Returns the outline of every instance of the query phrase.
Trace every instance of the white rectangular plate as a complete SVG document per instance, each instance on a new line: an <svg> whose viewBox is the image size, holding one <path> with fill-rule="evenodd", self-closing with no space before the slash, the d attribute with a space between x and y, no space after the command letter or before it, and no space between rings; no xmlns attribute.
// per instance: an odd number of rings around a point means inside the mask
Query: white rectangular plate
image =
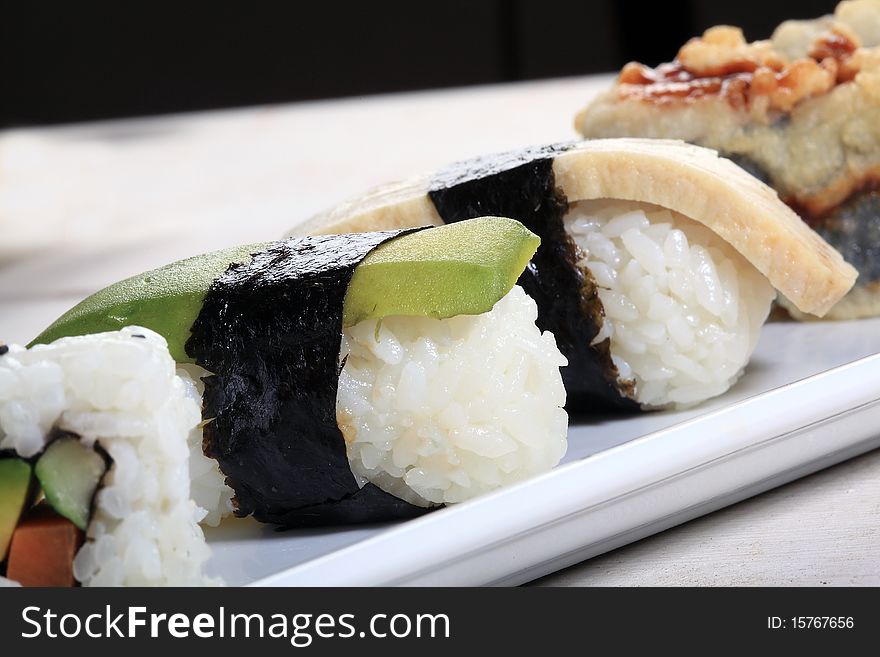
<svg viewBox="0 0 880 657"><path fill-rule="evenodd" d="M284 585L472 585L521 583L691 519L880 445L880 354L880 319L853 322L771 323L765 326L757 350L743 378L728 394L692 410L614 417L572 418L568 451L562 465L545 475L409 522L381 526L278 532L249 520L233 520L207 533L214 551L210 569L231 584Z"/></svg>

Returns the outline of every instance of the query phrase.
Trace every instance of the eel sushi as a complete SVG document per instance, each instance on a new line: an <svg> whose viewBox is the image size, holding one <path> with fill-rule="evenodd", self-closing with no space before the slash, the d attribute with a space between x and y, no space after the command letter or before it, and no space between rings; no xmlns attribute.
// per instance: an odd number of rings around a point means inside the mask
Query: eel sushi
<svg viewBox="0 0 880 657"><path fill-rule="evenodd" d="M391 185L337 207L297 228L297 232L314 233L450 224L485 213L515 217L541 237L541 244L519 283L538 304L538 327L553 333L569 364L563 372L570 410L591 412L600 409L636 410L691 405L724 392L738 379L750 357L777 290L802 312L823 315L850 289L857 273L765 185L711 150L673 141L616 139L535 148L459 163L428 177Z"/></svg>
<svg viewBox="0 0 880 657"><path fill-rule="evenodd" d="M203 585L220 583L203 572L210 552L199 524L208 513L191 498L191 453L199 448L201 413L193 380L178 375L164 339L148 329L134 327L110 332L58 339L51 344L32 347L2 346L0 358L0 563L6 561L5 576L26 586L117 585ZM34 506L37 491L41 491L46 500Z"/></svg>
<svg viewBox="0 0 880 657"><path fill-rule="evenodd" d="M560 368L566 364L551 334L536 328L537 305L515 284L540 240L515 220L487 217L439 228L297 238L195 257L119 282L83 301L50 326L23 355L36 360L56 345L121 329L123 333L148 332L168 346L163 369L200 402L201 414L187 411L188 422L199 425L190 443L198 446L190 471L194 501L217 519L227 513L230 499L234 514L289 528L412 518L439 506L459 502L553 468L566 451L567 417ZM39 405L40 388L16 387L0 394L12 410L0 416L4 447L30 440L38 446L48 433L59 429L83 436L103 435L99 425L69 425L65 418L82 410L77 406L24 432L14 422L17 404ZM96 387L128 404L128 386L78 381L87 391ZM105 447L114 464L119 462L114 450ZM30 448L18 452L27 459L35 452Z"/></svg>
<svg viewBox="0 0 880 657"><path fill-rule="evenodd" d="M785 21L775 31L770 40L747 43L739 28L717 25L684 45L673 61L653 68L639 63L626 64L612 88L599 96L576 116L575 127L586 138L642 137L680 139L715 149L773 187L792 208L859 271L859 281L850 293L826 313L826 318L843 319L880 315L880 0L857 0L839 3L834 15L808 21ZM786 298L779 299L796 319L806 315Z"/></svg>

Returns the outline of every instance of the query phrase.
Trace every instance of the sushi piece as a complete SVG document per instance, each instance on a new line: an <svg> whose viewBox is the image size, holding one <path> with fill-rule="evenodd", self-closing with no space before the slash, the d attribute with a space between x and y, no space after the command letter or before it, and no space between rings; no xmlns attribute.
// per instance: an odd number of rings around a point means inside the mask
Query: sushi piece
<svg viewBox="0 0 880 657"><path fill-rule="evenodd" d="M592 412L604 408L631 410L691 405L724 392L736 381L748 361L777 289L802 312L823 315L850 289L857 273L837 253L780 201L772 190L711 150L672 141L621 139L557 145L498 155L460 163L425 178L392 185L342 205L297 228L297 232L316 233L451 223L488 213L515 217L541 237L541 245L518 284L538 303L538 327L553 333L569 365L563 371L569 409Z"/></svg>
<svg viewBox="0 0 880 657"><path fill-rule="evenodd" d="M127 324L142 325L163 335L180 368L201 381L202 429L197 439L205 454L197 469L201 476L220 477L228 485L236 514L287 527L382 521L414 517L440 505L458 502L553 468L565 453L567 430L564 389L559 368L566 364L551 335L536 328L536 304L515 284L540 240L515 220L487 217L440 228L300 238L194 258L129 279L97 293L64 315L34 342L45 343L73 334L93 334ZM225 509L206 503L203 507L221 517ZM205 486L215 499L224 500L213 485Z"/></svg>
<svg viewBox="0 0 880 657"><path fill-rule="evenodd" d="M642 137L680 139L717 150L766 183L820 235L859 271L859 281L849 294L826 313L827 318L843 319L880 315L880 0L841 1L833 15L810 21L786 21L777 28L770 40L747 43L738 27L716 26L685 44L672 62L653 67L631 62L622 69L614 86L591 102L575 118L576 129L586 138ZM796 319L808 316L784 296L779 300Z"/></svg>
<svg viewBox="0 0 880 657"><path fill-rule="evenodd" d="M191 498L189 467L191 442L200 443L198 394L192 381L178 375L164 338L146 328L130 327L118 331L64 338L28 349L9 345L0 356L0 468L0 532L11 539L2 560L7 562L5 575L26 585L141 585L197 585L218 583L203 572L210 552L198 523L207 513ZM36 487L45 495L45 502L31 509Z"/></svg>

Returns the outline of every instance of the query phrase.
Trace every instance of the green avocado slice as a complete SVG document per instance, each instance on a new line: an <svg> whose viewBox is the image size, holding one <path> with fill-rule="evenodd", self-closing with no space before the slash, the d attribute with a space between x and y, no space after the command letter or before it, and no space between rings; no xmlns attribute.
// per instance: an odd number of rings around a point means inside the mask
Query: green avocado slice
<svg viewBox="0 0 880 657"><path fill-rule="evenodd" d="M488 312L513 286L540 243L540 239L516 220L500 217L483 217L406 234L384 243L375 249L358 265L348 288L343 309L343 324L348 327L366 319L397 315L422 316L439 318ZM116 283L89 297L63 315L30 344L47 343L62 337L116 330L128 325L144 326L162 335L167 341L171 355L178 363L194 362L184 349L209 287L232 263L244 261L269 244L254 244L190 258Z"/></svg>
<svg viewBox="0 0 880 657"><path fill-rule="evenodd" d="M404 235L381 245L368 254L356 269L348 289L343 310L343 324L349 327L363 320L399 315L445 318L457 315L473 315L488 312L514 285L540 244L540 238L517 221L501 217L482 217Z"/></svg>
<svg viewBox="0 0 880 657"><path fill-rule="evenodd" d="M104 457L95 450L85 446L75 437L63 437L57 439L50 444L37 461L35 472L48 502L59 514L67 518L84 532L87 528L91 513L92 500L107 468Z"/></svg>
<svg viewBox="0 0 880 657"><path fill-rule="evenodd" d="M0 458L0 563L5 559L14 531L31 495L32 485L32 469L29 463L17 457Z"/></svg>

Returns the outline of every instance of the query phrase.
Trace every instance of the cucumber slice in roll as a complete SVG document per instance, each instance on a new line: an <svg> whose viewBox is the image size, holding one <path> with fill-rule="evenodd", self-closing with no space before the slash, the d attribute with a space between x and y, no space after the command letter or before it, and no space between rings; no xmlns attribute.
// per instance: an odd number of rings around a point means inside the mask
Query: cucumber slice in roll
<svg viewBox="0 0 880 657"><path fill-rule="evenodd" d="M35 468L35 472L49 504L61 515L69 519L81 530L86 531L91 514L92 500L107 468L105 458L95 450L85 446L76 437L61 437L52 442L40 457Z"/></svg>

